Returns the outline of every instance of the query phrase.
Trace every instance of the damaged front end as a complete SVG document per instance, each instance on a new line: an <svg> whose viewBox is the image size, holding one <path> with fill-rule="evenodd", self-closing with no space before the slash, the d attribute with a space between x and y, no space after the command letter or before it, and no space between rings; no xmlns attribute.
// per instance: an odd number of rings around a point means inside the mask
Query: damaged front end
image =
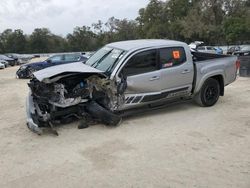
<svg viewBox="0 0 250 188"><path fill-rule="evenodd" d="M42 134L44 128L51 128L56 135L57 133L54 128L55 125L70 122L74 120L82 120L79 122L86 124L79 127L86 127L95 122L113 126L119 124L121 118L117 113L119 106L124 103L124 96L117 92L117 87L115 83L101 74L92 72L84 73L79 72L75 73L70 72L59 74L46 78L39 77L39 71L37 77L33 78L28 85L30 89L30 92L27 98L27 125L29 129L38 134Z"/></svg>

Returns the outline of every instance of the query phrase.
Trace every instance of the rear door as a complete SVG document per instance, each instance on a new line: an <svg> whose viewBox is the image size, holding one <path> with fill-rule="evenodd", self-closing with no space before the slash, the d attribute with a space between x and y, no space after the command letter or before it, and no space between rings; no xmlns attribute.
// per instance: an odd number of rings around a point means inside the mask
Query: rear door
<svg viewBox="0 0 250 188"><path fill-rule="evenodd" d="M163 48L159 49L159 61L161 69L161 85L162 93L166 93L166 95L168 98L188 95L192 89L193 75L194 75L193 68L193 62L187 58L184 47L166 47L168 48Z"/></svg>

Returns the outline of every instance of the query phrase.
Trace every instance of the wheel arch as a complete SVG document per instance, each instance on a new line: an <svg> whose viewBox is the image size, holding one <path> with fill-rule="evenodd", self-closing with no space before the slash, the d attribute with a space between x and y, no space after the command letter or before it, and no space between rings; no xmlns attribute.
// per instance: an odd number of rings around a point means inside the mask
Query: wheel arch
<svg viewBox="0 0 250 188"><path fill-rule="evenodd" d="M222 75L216 75L209 78L211 78L217 80L219 84L220 88L220 96L224 96L224 79Z"/></svg>
<svg viewBox="0 0 250 188"><path fill-rule="evenodd" d="M220 96L224 96L224 85L225 87L224 79L225 81L224 76L222 72L213 72L215 73L211 74L201 77L203 76L200 75L201 80L200 81L196 83L196 86L194 94L195 95L199 92L206 81L207 80L210 78L217 80L219 84L220 88Z"/></svg>

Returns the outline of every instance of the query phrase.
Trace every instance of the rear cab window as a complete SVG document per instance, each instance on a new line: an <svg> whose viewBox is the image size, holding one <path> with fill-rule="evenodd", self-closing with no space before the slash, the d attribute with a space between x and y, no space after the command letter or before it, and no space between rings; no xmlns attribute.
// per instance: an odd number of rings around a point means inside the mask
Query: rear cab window
<svg viewBox="0 0 250 188"><path fill-rule="evenodd" d="M187 60L185 51L183 47L167 47L169 48L164 48L159 50L159 56L160 65L162 69L167 68L174 67L182 64L186 62L186 60Z"/></svg>

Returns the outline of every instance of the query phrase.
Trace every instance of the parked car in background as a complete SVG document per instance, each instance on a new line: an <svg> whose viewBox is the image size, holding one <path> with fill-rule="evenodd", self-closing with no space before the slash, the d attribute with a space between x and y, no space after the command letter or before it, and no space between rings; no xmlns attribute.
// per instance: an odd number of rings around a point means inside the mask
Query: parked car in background
<svg viewBox="0 0 250 188"><path fill-rule="evenodd" d="M8 62L10 66L12 66L16 65L16 61L12 58L6 57L8 56L2 55L0 53L0 60L4 60Z"/></svg>
<svg viewBox="0 0 250 188"><path fill-rule="evenodd" d="M19 58L20 64L22 64L29 63L32 58L33 60L34 56L35 55L26 54L22 54L20 56L22 57Z"/></svg>
<svg viewBox="0 0 250 188"><path fill-rule="evenodd" d="M0 69L4 69L5 67L5 65L4 64L0 62Z"/></svg>
<svg viewBox="0 0 250 188"><path fill-rule="evenodd" d="M217 52L215 48L211 46L198 46L197 49L198 52L202 52L207 53L217 54Z"/></svg>
<svg viewBox="0 0 250 188"><path fill-rule="evenodd" d="M250 55L250 46L246 46L242 47L239 51L234 52L233 55L242 56L246 56Z"/></svg>
<svg viewBox="0 0 250 188"><path fill-rule="evenodd" d="M6 56L15 60L17 66L19 63L18 62L18 58L17 54L13 54L7 53L9 54L3 54Z"/></svg>
<svg viewBox="0 0 250 188"><path fill-rule="evenodd" d="M71 63L78 62L85 62L87 59L87 57L78 53L73 53L75 54L64 54L54 55L50 57L46 60L41 62L37 62L28 64L21 65L17 72L16 73L16 77L19 78L30 78L32 77L34 72L45 68L58 65Z"/></svg>
<svg viewBox="0 0 250 188"><path fill-rule="evenodd" d="M29 61L30 60L34 57L30 55L17 54L15 53L9 53L4 55L9 56L7 57L11 58L15 60L17 65L28 63Z"/></svg>
<svg viewBox="0 0 250 188"><path fill-rule="evenodd" d="M223 49L219 47L214 47L214 48L216 52L216 54L223 54Z"/></svg>
<svg viewBox="0 0 250 188"><path fill-rule="evenodd" d="M0 64L1 63L5 65L5 68L9 66L9 65L8 61L2 60L0 60Z"/></svg>
<svg viewBox="0 0 250 188"><path fill-rule="evenodd" d="M227 54L230 55L235 54L233 53L237 52L241 50L241 47L239 46L232 46L234 47L230 47L227 51Z"/></svg>

